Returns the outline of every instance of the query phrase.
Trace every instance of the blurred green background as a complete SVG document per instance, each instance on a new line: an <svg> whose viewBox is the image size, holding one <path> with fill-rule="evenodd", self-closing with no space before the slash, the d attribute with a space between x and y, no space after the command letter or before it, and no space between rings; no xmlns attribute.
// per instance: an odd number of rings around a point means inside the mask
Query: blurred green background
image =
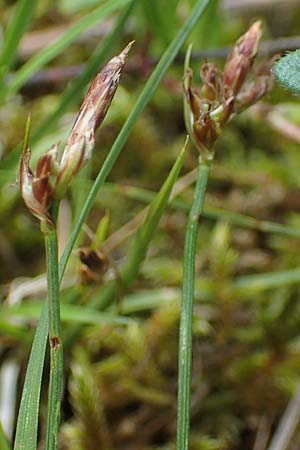
<svg viewBox="0 0 300 450"><path fill-rule="evenodd" d="M194 339L191 450L295 450L300 448L300 362L300 259L300 99L275 86L272 93L230 123L218 141L206 202L205 214L201 219L198 245ZM66 337L72 322L83 324L74 339L68 341L65 353L66 363L60 446L61 450L173 449L176 429L177 347L184 230L198 156L192 145L185 159L181 192L164 214L137 279L128 292L120 286L116 301L109 311L124 316L123 321L90 314L88 307L107 281L118 274L124 264L140 213L163 183L181 148L186 134L182 111L182 81L185 46L139 119L97 200L80 237L78 246L101 248L108 258L108 269L96 275L96 280L86 280L76 250L72 256L62 288L62 317ZM192 8L194 0L137 0L131 6L128 0L84 0L31 1L30 14L20 13L19 36L13 35L9 46L7 38L15 12L22 2L0 1L0 24L2 47L0 74L0 278L1 311L0 320L0 418L8 440L13 438L19 401L31 343L46 290L43 240L38 223L27 211L20 197L16 180L22 139L27 117L31 116L31 144L34 161L55 142L65 142L89 82L105 62L132 40L136 41L128 59L121 82L106 119L97 136L93 159L73 183L60 210L59 237L62 250L102 163L154 67ZM252 0L213 0L186 43L193 43L194 82L200 84L199 69L205 59L223 65L228 49L255 19L263 19L264 33L259 60L268 59L288 50L300 47L300 1ZM42 395L40 438L44 436L46 388Z"/></svg>

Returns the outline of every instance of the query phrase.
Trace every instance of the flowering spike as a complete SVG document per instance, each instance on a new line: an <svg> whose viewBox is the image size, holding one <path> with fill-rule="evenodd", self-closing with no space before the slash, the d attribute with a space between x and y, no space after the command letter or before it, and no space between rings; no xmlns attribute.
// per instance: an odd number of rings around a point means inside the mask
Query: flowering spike
<svg viewBox="0 0 300 450"><path fill-rule="evenodd" d="M57 178L57 196L61 197L65 191L67 185L71 179L86 163L90 159L94 144L94 134L103 121L118 86L121 74L125 64L126 58L134 42L130 42L119 55L112 58L105 67L101 70L92 83L86 95L72 129L66 146L64 150Z"/></svg>
<svg viewBox="0 0 300 450"><path fill-rule="evenodd" d="M94 134L104 118L118 86L120 77L129 51L134 43L130 42L119 55L111 59L93 81L86 95L72 129L60 163L57 162L58 144L55 145L39 159L35 175L29 167L31 154L28 143L29 139L30 118L27 121L23 149L20 165L19 177L22 196L30 212L44 222L52 223L50 208L54 199L59 199L63 195L70 180L90 158L94 145Z"/></svg>
<svg viewBox="0 0 300 450"><path fill-rule="evenodd" d="M238 93L247 76L257 54L258 46L262 33L262 21L256 21L249 29L246 33L239 38L224 66L223 79L224 87L229 88L234 96Z"/></svg>
<svg viewBox="0 0 300 450"><path fill-rule="evenodd" d="M185 66L184 88L185 98L185 116L188 129L197 147L204 159L212 159L214 155L213 147L224 126L235 113L255 102L271 88L270 71L263 68L254 74L252 82L246 84L246 78L249 74L256 55L262 31L262 23L257 20L237 42L226 62L222 73L216 65L205 62L202 66L200 73L202 84L200 91L192 87L192 71Z"/></svg>

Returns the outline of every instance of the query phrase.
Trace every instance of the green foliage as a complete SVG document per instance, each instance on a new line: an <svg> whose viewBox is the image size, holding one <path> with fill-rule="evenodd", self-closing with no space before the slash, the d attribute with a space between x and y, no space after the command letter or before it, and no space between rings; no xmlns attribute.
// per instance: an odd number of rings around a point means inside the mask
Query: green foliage
<svg viewBox="0 0 300 450"><path fill-rule="evenodd" d="M144 21L148 23L154 35L160 39L162 43L167 44L169 43L174 35L174 32L176 29L177 16L176 11L179 1L177 0L153 0L151 3L146 0L141 0L141 7L143 11L144 17Z"/></svg>
<svg viewBox="0 0 300 450"><path fill-rule="evenodd" d="M5 34L5 36L1 51L0 58L0 91L3 90L2 84L9 70L14 62L18 50L18 46L23 35L29 27L33 17L37 2L37 0L18 0L15 7L13 14Z"/></svg>
<svg viewBox="0 0 300 450"><path fill-rule="evenodd" d="M107 5L101 6L82 19L67 31L51 45L34 56L23 66L18 70L13 79L6 90L6 95L10 95L18 91L30 77L50 61L60 54L82 33L97 23L97 22L113 12L118 8L129 2L129 0L113 0Z"/></svg>
<svg viewBox="0 0 300 450"><path fill-rule="evenodd" d="M123 148L135 123L157 88L164 75L179 51L191 31L196 24L198 19L204 11L210 0L205 0L197 2L189 17L169 46L165 51L134 106L120 133L114 142L109 154L98 175L86 201L81 214L74 228L63 255L60 264L61 273L64 273L70 254L82 226L92 206L95 197L98 191L103 184L110 171Z"/></svg>
<svg viewBox="0 0 300 450"><path fill-rule="evenodd" d="M2 450L10 450L10 447L7 441L7 439L3 430L1 423L0 424L0 445Z"/></svg>
<svg viewBox="0 0 300 450"><path fill-rule="evenodd" d="M189 30L183 25L196 4L196 0L145 1L64 1L55 2L20 0L16 2L2 2L1 25L4 31L2 51L0 126L0 191L1 333L2 362L12 357L21 365L16 397L11 401L19 415L14 444L0 431L0 449L30 449L43 448L46 431L46 396L48 372L45 357L48 327L47 309L42 306L46 294L44 278L35 275L45 273L44 252L38 226L19 202L17 189L13 183L16 175L25 121L30 112L32 126L30 145L33 150L33 162L54 143L64 139L89 82L104 62L130 40L136 41L120 86L102 131L97 138L93 161L73 184L61 208L60 255L75 225L60 266L60 279L70 260L61 289L61 314L65 351L64 392L58 450L128 449L175 450L178 337L185 223L192 203L196 159L194 150L186 152L181 177L175 182L174 172L162 199L158 193L169 174L184 138L182 110L182 70L184 54L183 44ZM299 98L277 87L264 103L234 119L219 140L196 247L194 311L192 325L194 347L191 404L191 450L255 450L284 442L287 450L299 448L299 414L292 413L296 428L287 430L284 425L284 410L294 404L299 383L300 272L299 267L300 210L299 205ZM193 43L192 61L196 68L206 57L197 51L216 46L220 54L256 18L242 9L227 12L212 0L199 21L193 12L193 30L188 39ZM108 270L96 280L83 283L82 266L74 242L102 253L108 258ZM256 11L264 20L269 39L282 21L273 4L274 14ZM292 51L276 63L283 75L289 55L290 67L288 77L297 68ZM295 12L293 25L288 16L285 23L290 34L297 34ZM44 32L58 32L60 37L44 41ZM151 202L155 205L147 219L145 209ZM291 85L293 93L297 91L296 74ZM198 1L197 14L206 6ZM37 44L38 51L30 49L30 42ZM33 346L28 363L29 347L33 339Z"/></svg>
<svg viewBox="0 0 300 450"><path fill-rule="evenodd" d="M81 215L74 230L73 236L70 237L69 243L60 263L60 273L59 278L62 278L66 265L68 259L84 220L92 206L96 194L101 185L110 169L113 165L118 154L121 150L130 131L139 115L154 91L162 77L174 58L208 2L199 2L190 17L172 42L160 61L131 114L121 133L115 143L110 155L108 155L106 166L104 165L98 176L94 186L90 193ZM23 390L23 406L20 410L20 437L24 432L27 445L35 445L36 440L38 415L38 408L40 389L40 382L28 386L29 379L27 376L25 390ZM28 367L27 372L38 371L37 380L41 380L45 349L46 338L48 331L52 332L45 315L45 310L43 310L33 345L34 351L40 354L33 354ZM170 190L176 179L183 160L183 152L178 159L167 183L162 192L157 205L153 206L154 210L149 216L149 226L153 228L152 221L157 221L157 214L163 209L160 201L162 198L162 203L166 204ZM55 398L50 398L50 406L56 403L60 394L60 389L58 386ZM28 429L26 419L30 413L31 415L32 426ZM21 441L18 436L15 445L17 449ZM146 223L145 230L148 234L148 223ZM60 363L58 371L62 372ZM50 448L54 445L48 441ZM57 381L56 378L49 381ZM135 261L135 250L133 256ZM89 20L83 23L90 23ZM49 416L51 421L53 416ZM52 429L47 429L51 433ZM52 408L50 413L53 414ZM56 439L54 432L54 440Z"/></svg>
<svg viewBox="0 0 300 450"><path fill-rule="evenodd" d="M44 329L48 329L47 304L45 304L43 310L35 337L32 346L25 379L19 411L14 446L14 450L32 449L36 447L38 425L40 393L40 389L42 380L42 371L41 369L44 365L44 357L48 338L47 333L44 333Z"/></svg>
<svg viewBox="0 0 300 450"><path fill-rule="evenodd" d="M84 344L75 350L69 391L70 399L76 410L75 418L62 429L62 442L67 449L76 448L95 450L99 448L99 442L108 447L118 446L125 438L129 445L137 440L146 449L162 426L172 422L174 415L173 405L176 400L176 385L170 382L169 376L176 368L176 331L179 315L178 304L171 303L159 308L152 318L143 325L132 324L125 328L105 326L87 329L84 334ZM89 349L90 360L86 361L86 348ZM137 436L137 429L145 430ZM123 415L127 409L131 409L130 413ZM115 417L112 424L110 417ZM143 370L146 364L148 370Z"/></svg>

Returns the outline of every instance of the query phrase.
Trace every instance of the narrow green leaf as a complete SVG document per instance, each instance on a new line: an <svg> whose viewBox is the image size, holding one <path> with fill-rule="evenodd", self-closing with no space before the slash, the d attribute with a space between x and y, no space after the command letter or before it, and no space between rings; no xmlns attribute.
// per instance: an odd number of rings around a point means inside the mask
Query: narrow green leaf
<svg viewBox="0 0 300 450"><path fill-rule="evenodd" d="M95 239L93 242L91 247L95 250L101 246L107 237L110 223L110 212L111 211L107 210L97 226L97 229L95 233Z"/></svg>
<svg viewBox="0 0 300 450"><path fill-rule="evenodd" d="M193 41L198 48L216 48L222 43L223 25L223 21L222 16L220 13L220 0L211 0L211 1L203 16L201 23L195 30L193 34Z"/></svg>
<svg viewBox="0 0 300 450"><path fill-rule="evenodd" d="M106 284L103 289L89 301L89 305L95 309L104 309L108 307L110 303L114 300L120 289L127 289L131 286L139 272L141 265L145 258L147 251L155 233L161 217L166 207L172 189L176 181L183 163L188 140L187 138L184 147L181 151L160 191L156 195L154 199L151 203L146 217L143 223L137 232L128 254L128 258L125 266L120 273L118 278ZM67 337L67 344L70 344L73 338L78 333L79 327L75 326L69 330Z"/></svg>
<svg viewBox="0 0 300 450"><path fill-rule="evenodd" d="M23 35L29 27L37 4L37 0L19 0L17 3L12 17L4 36L4 41L0 58L0 85L1 85L6 75L14 62L18 50L18 46L21 39Z"/></svg>
<svg viewBox="0 0 300 450"><path fill-rule="evenodd" d="M196 4L187 20L174 39L164 53L149 79L145 86L129 116L121 130L112 147L99 173L89 194L80 216L74 227L60 262L60 271L62 277L64 273L67 265L67 263L83 224L87 217L91 209L97 194L106 179L124 146L137 120L158 86L163 77L175 58L183 44L211 0L199 0Z"/></svg>
<svg viewBox="0 0 300 450"><path fill-rule="evenodd" d="M255 275L247 275L236 278L233 282L234 289L242 290L263 291L269 289L280 288L278 287L287 286L293 284L300 284L300 268L289 269L289 270L266 273L259 274Z"/></svg>
<svg viewBox="0 0 300 450"><path fill-rule="evenodd" d="M161 6L162 0L152 0L150 3L149 0L142 0L142 4L145 16L147 21L147 25L149 25L155 37L159 37L164 44L168 44L172 37L172 31L168 23L167 26L164 22L163 15L161 12Z"/></svg>
<svg viewBox="0 0 300 450"><path fill-rule="evenodd" d="M80 12L84 9L97 5L104 3L108 3L110 1L108 0L60 0L59 4L58 5L59 11L63 14L68 15Z"/></svg>
<svg viewBox="0 0 300 450"><path fill-rule="evenodd" d="M77 323L94 324L108 323L125 325L132 323L133 319L107 312L100 312L89 307L77 306L78 305L61 304L61 320L65 322ZM42 307L40 303L36 302L30 303L27 302L23 304L11 307L6 307L1 309L2 322L6 318L16 318L26 320L38 319L40 316Z"/></svg>
<svg viewBox="0 0 300 450"><path fill-rule="evenodd" d="M292 238L300 239L300 232L299 228L294 227L287 225L269 221L257 219L253 217L219 208L206 205L203 210L202 216L208 219L215 220L221 220L240 227L258 230L263 232L276 234ZM133 199L140 201L144 203L148 203L153 200L156 192L131 186L124 186L112 183L105 183L104 188L108 190L127 197ZM168 207L172 209L187 212L189 212L191 205L185 201L179 199L175 199L169 202Z"/></svg>
<svg viewBox="0 0 300 450"><path fill-rule="evenodd" d="M180 298L181 290L177 288L163 288L161 289L152 289L149 291L145 290L132 294L125 296L122 300L122 313L127 315L134 314L151 310L156 308L162 305L166 302L175 301L179 302Z"/></svg>
<svg viewBox="0 0 300 450"><path fill-rule="evenodd" d="M45 302L36 332L31 351L26 374L19 411L14 447L14 450L35 450L37 445L37 436L38 426L39 408L40 392L46 347L48 338L48 326L47 303Z"/></svg>
<svg viewBox="0 0 300 450"><path fill-rule="evenodd" d="M172 189L177 179L182 166L188 141L187 139L184 146L179 155L174 165L162 187L151 203L146 217L144 222L138 231L134 239L133 244L128 256L128 261L122 273L122 280L126 287L130 286L134 280L139 270L141 263L145 259L148 248L156 230L161 217L165 209Z"/></svg>
<svg viewBox="0 0 300 450"><path fill-rule="evenodd" d="M129 2L129 0L111 0L108 5L101 6L94 10L93 12L86 16L73 26L62 36L44 50L41 51L35 55L17 71L11 83L5 88L6 95L10 95L18 91L33 74L35 73L61 53L81 34L90 28L103 18L112 13Z"/></svg>

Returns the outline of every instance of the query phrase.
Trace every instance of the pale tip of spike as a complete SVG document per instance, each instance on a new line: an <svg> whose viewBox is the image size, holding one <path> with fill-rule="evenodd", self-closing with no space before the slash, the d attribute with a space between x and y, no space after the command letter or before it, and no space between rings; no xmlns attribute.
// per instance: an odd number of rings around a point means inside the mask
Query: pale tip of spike
<svg viewBox="0 0 300 450"><path fill-rule="evenodd" d="M129 42L127 45L122 51L119 55L119 58L123 59L124 60L125 60L134 43L135 43L134 39L133 41Z"/></svg>

